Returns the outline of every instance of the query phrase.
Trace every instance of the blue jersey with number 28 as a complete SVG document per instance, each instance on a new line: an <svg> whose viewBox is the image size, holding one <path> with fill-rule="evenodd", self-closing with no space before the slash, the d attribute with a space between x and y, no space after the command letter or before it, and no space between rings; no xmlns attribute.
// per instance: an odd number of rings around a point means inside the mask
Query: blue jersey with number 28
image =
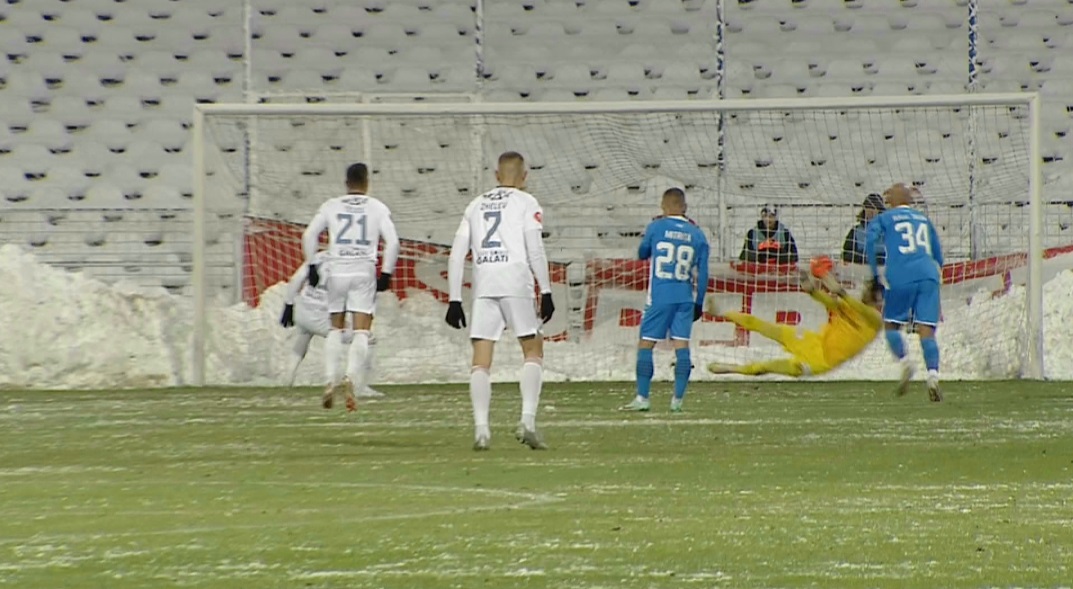
<svg viewBox="0 0 1073 589"><path fill-rule="evenodd" d="M675 216L658 218L648 225L639 248L638 257L643 260L651 258L648 304L655 305L690 303L703 306L708 280L709 244L703 232L684 217Z"/></svg>
<svg viewBox="0 0 1073 589"><path fill-rule="evenodd" d="M873 274L878 276L877 244L883 243L886 253L886 283L891 286L900 285L923 281L941 282L941 269L943 258L941 246L936 230L926 215L908 206L900 206L884 212L873 219L867 227L866 255Z"/></svg>

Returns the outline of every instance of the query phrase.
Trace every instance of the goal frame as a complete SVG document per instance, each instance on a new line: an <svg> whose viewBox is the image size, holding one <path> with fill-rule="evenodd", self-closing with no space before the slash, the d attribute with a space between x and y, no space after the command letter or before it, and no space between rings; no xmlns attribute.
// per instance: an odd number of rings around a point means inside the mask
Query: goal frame
<svg viewBox="0 0 1073 589"><path fill-rule="evenodd" d="M206 192L205 131L207 118L217 116L358 116L362 115L403 116L597 114L645 114L699 112L728 113L748 111L851 110L916 107L1024 106L1028 109L1029 142L1029 228L1026 297L1027 343L1021 378L1043 380L1042 232L1043 225L1040 100L1039 93L1021 93L965 94L918 96L764 99L735 99L700 101L497 103L480 102L450 103L368 103L260 104L238 103L198 104L194 106L192 136L193 177L193 318L191 348L193 386L205 386L208 301L206 250Z"/></svg>

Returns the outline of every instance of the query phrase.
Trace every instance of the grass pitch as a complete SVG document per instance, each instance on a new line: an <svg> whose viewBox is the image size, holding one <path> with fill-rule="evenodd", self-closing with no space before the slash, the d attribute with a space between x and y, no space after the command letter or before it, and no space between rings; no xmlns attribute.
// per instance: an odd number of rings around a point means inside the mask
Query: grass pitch
<svg viewBox="0 0 1073 589"><path fill-rule="evenodd" d="M1066 383L946 384L944 404L929 404L920 383L912 396L894 400L886 383L694 383L683 415L667 412L667 385L657 386L651 414L623 414L613 410L633 396L631 384L547 385L541 420L551 451L533 452L517 444L511 435L520 403L515 385L495 385L492 452L472 453L468 394L463 386L386 388L388 399L364 403L356 417L320 410L317 390L233 389L130 392L0 392L0 586L24 588L421 588L528 587L611 588L688 587L1069 587L1073 582L1073 393Z"/></svg>

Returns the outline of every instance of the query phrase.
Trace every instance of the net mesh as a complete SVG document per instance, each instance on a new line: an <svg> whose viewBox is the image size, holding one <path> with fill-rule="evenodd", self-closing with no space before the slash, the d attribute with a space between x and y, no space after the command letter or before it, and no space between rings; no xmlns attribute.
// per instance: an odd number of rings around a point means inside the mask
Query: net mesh
<svg viewBox="0 0 1073 589"><path fill-rule="evenodd" d="M848 288L857 290L870 272L843 248L848 234L861 219L863 199L899 181L917 185L946 252L943 328L944 371L969 377L1010 376L1018 372L1025 343L1023 282L1028 241L1028 121L1021 106L872 109L651 113L342 116L210 115L206 129L210 288L219 299L257 305L301 264L301 229L325 199L342 194L345 166L363 160L373 167L370 192L390 205L404 245L392 295L382 299L377 319L383 381L464 380L468 341L442 323L448 247L463 209L472 197L494 186L494 159L505 150L521 151L531 167L528 187L545 208L546 239L559 313L547 327L549 376L572 379L632 379L634 349L647 286L647 265L634 259L645 224L659 212L659 195L670 186L683 186L689 195L689 215L707 232L713 246L710 292L721 309L746 311L768 321L817 330L826 319L825 311L797 288L797 273L813 255L830 255ZM696 325L693 345L696 361L744 362L783 355L778 346L708 314ZM744 252L743 242L765 206L776 209L779 223L796 243L796 257L785 251L768 263ZM880 340L835 376L893 378L894 369ZM669 362L658 362L657 377L670 377ZM721 116L725 150L718 149ZM506 338L508 359L516 346ZM996 330L979 339L980 329Z"/></svg>

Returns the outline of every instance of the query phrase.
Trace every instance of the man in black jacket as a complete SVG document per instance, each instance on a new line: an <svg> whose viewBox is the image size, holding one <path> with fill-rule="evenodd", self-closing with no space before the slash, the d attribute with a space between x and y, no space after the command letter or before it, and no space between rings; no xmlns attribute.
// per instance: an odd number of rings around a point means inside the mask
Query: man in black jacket
<svg viewBox="0 0 1073 589"><path fill-rule="evenodd" d="M790 231L777 220L777 209L769 204L761 209L761 217L756 227L750 229L746 237L739 259L743 261L762 263L792 264L798 262L798 252L796 244Z"/></svg>
<svg viewBox="0 0 1073 589"><path fill-rule="evenodd" d="M857 217L857 224L852 227L847 234L842 248L841 259L845 262L859 264L866 263L865 249L867 225L874 217L886 209L882 198L878 193L870 193L862 203L862 208ZM881 250L876 253L880 265L885 263L885 253Z"/></svg>

